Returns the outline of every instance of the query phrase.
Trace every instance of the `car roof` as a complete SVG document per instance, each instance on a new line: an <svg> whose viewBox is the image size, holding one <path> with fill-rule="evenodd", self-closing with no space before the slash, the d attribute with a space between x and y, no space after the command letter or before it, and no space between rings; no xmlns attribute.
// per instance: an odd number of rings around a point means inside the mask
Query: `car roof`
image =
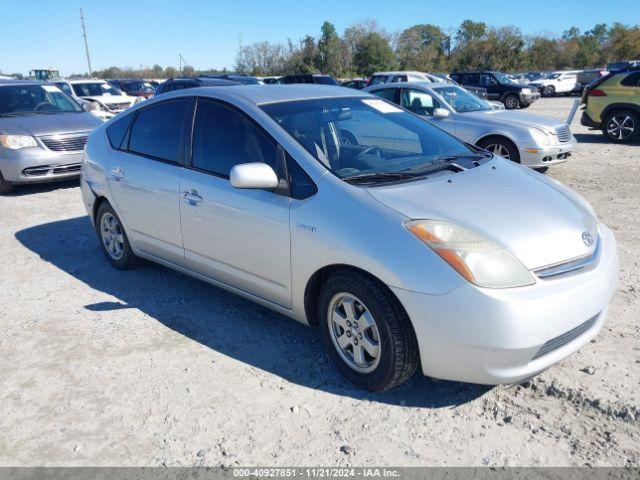
<svg viewBox="0 0 640 480"><path fill-rule="evenodd" d="M282 102L327 98L344 97L362 97L367 95L358 90L348 89L340 86L336 86L309 84L299 84L279 85L243 85L223 87L222 91L226 94L230 93L235 96L240 97L248 101L257 105ZM184 94L199 94L205 96L207 92L213 92L218 91L218 87L204 87L178 91L177 93L184 92Z"/></svg>
<svg viewBox="0 0 640 480"><path fill-rule="evenodd" d="M82 79L78 80L64 80L71 84L76 84L95 83L109 83L105 80L101 79Z"/></svg>
<svg viewBox="0 0 640 480"><path fill-rule="evenodd" d="M397 75L412 74L423 75L427 75L426 73L418 71L382 71L380 72L376 72L372 75Z"/></svg>
<svg viewBox="0 0 640 480"><path fill-rule="evenodd" d="M370 91L387 89L392 88L414 88L418 87L426 89L432 89L440 87L453 86L458 86L454 85L445 83L439 83L420 81L414 81L410 82L398 82L378 84L377 85L366 88L365 91Z"/></svg>
<svg viewBox="0 0 640 480"><path fill-rule="evenodd" d="M27 80L16 80L0 79L0 86L17 85L42 85L46 82L39 81Z"/></svg>

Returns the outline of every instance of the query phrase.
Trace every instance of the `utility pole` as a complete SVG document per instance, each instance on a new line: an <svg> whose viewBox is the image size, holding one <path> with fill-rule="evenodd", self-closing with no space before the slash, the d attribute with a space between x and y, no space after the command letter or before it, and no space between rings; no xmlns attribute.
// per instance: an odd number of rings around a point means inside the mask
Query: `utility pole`
<svg viewBox="0 0 640 480"><path fill-rule="evenodd" d="M179 71L183 74L183 63L186 67L187 63L186 61L181 54L179 54L180 67Z"/></svg>
<svg viewBox="0 0 640 480"><path fill-rule="evenodd" d="M81 6L80 11L80 16L83 34L85 49L87 60L88 65L89 75L92 76L92 70L89 51L88 46L87 40L86 29L84 21L83 10Z"/></svg>

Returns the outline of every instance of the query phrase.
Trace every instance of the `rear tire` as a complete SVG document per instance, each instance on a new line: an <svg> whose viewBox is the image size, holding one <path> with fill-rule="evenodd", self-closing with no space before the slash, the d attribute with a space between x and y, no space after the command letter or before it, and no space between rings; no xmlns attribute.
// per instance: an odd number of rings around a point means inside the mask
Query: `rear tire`
<svg viewBox="0 0 640 480"><path fill-rule="evenodd" d="M553 86L547 86L543 88L542 92L543 96L547 97L551 97L555 95L555 87Z"/></svg>
<svg viewBox="0 0 640 480"><path fill-rule="evenodd" d="M317 312L323 340L330 356L342 374L360 388L375 391L387 390L401 384L414 374L419 364L419 354L417 342L412 325L403 307L391 292L380 282L362 273L350 270L341 270L331 275L324 284L319 295Z"/></svg>
<svg viewBox="0 0 640 480"><path fill-rule="evenodd" d="M2 195L10 193L13 191L13 186L10 182L6 181L0 171L0 195Z"/></svg>
<svg viewBox="0 0 640 480"><path fill-rule="evenodd" d="M137 263L138 259L133 252L121 222L116 213L108 202L104 201L98 209L96 217L96 230L103 252L111 264L117 269L124 270L134 267Z"/></svg>
<svg viewBox="0 0 640 480"><path fill-rule="evenodd" d="M616 143L626 143L632 141L636 138L640 137L640 117L634 111L628 110L616 110L607 114L603 122L602 131L606 138Z"/></svg>
<svg viewBox="0 0 640 480"><path fill-rule="evenodd" d="M503 157L516 163L520 163L520 154L515 144L505 137L497 136L491 136L480 141L477 146L492 153Z"/></svg>

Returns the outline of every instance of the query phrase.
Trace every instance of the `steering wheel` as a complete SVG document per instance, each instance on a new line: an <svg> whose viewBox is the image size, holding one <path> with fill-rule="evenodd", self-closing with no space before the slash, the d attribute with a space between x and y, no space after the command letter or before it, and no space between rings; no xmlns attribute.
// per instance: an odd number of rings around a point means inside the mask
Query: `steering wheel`
<svg viewBox="0 0 640 480"><path fill-rule="evenodd" d="M376 146L370 146L360 153L360 155L374 155L381 158L383 157L383 153L380 147Z"/></svg>
<svg viewBox="0 0 640 480"><path fill-rule="evenodd" d="M35 111L40 111L46 108L50 109L55 106L48 102L42 102L38 104L37 104L35 108Z"/></svg>

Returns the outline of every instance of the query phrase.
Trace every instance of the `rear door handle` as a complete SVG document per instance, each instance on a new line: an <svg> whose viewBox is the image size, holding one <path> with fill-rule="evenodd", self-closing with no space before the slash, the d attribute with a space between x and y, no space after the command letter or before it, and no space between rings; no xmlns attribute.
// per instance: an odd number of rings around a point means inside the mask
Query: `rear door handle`
<svg viewBox="0 0 640 480"><path fill-rule="evenodd" d="M117 181L121 180L125 175L125 171L120 167L116 167L110 171L111 178Z"/></svg>
<svg viewBox="0 0 640 480"><path fill-rule="evenodd" d="M194 188L190 191L184 191L182 192L184 200L191 206L195 206L201 203L202 203L203 199Z"/></svg>

